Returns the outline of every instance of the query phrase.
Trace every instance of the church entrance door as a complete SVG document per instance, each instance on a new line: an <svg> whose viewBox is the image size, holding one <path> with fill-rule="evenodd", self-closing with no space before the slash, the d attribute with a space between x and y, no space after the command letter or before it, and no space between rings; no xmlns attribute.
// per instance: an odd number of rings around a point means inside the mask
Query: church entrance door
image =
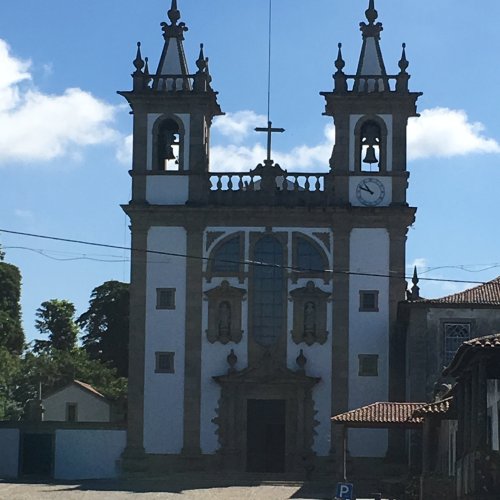
<svg viewBox="0 0 500 500"><path fill-rule="evenodd" d="M286 414L286 400L259 400L249 399L247 402L247 472L271 472L280 473L285 471Z"/></svg>

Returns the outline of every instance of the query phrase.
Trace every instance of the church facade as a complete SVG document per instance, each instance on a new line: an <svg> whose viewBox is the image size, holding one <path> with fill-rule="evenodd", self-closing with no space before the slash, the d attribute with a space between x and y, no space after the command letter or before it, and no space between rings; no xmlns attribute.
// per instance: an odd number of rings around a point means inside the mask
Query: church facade
<svg viewBox="0 0 500 500"><path fill-rule="evenodd" d="M209 468L255 472L295 472L328 464L342 452L342 439L329 420L333 415L377 401L401 400L404 390L395 325L398 302L405 298L405 249L407 228L414 222L415 209L407 205L406 130L408 118L416 115L416 102L420 94L408 91L407 62L404 47L397 74L387 74L379 44L382 27L372 0L361 25L363 41L357 74L347 75L339 44L333 90L322 93L326 101L325 114L335 120L336 144L324 172L294 173L273 162L269 139L275 130L268 123L268 157L250 172L213 172L210 168L210 129L213 119L222 114L202 46L194 74L189 72L183 46L186 29L175 0L163 25L165 44L156 73L152 73L138 46L132 91L121 92L132 108L134 124L132 183L132 200L123 208L131 220L132 246L129 403L127 448L124 457L130 467L168 469ZM358 431L349 436L349 451L353 457L385 457L390 445L386 431Z"/></svg>

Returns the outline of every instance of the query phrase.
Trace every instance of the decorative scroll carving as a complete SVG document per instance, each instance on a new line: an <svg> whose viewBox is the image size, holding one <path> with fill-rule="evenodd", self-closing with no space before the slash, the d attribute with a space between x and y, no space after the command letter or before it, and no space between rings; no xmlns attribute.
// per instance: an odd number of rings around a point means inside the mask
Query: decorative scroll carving
<svg viewBox="0 0 500 500"><path fill-rule="evenodd" d="M220 231L207 231L206 236L206 252L216 240L225 234L224 232Z"/></svg>
<svg viewBox="0 0 500 500"><path fill-rule="evenodd" d="M231 342L237 343L241 341L242 335L241 313L243 297L247 292L242 289L233 287L229 285L228 281L224 280L221 285L205 293L208 299L208 322L207 337L210 343L220 342L224 344Z"/></svg>
<svg viewBox="0 0 500 500"><path fill-rule="evenodd" d="M293 324L292 337L295 343L299 344L303 342L310 346L315 343L324 344L327 338L326 323L327 300L330 294L316 287L312 281L309 281L305 287L293 290L290 294L293 301L294 319Z"/></svg>
<svg viewBox="0 0 500 500"><path fill-rule="evenodd" d="M312 234L314 235L313 236L320 240L325 246L329 252L331 249L331 244L330 233L326 232L316 232Z"/></svg>

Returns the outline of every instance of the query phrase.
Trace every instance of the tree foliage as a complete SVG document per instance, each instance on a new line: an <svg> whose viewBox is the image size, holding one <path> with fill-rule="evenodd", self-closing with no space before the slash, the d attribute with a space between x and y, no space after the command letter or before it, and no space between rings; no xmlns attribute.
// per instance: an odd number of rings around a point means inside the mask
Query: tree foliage
<svg viewBox="0 0 500 500"><path fill-rule="evenodd" d="M16 266L3 262L3 254L0 263L0 347L5 347L10 353L19 354L22 352L25 340L21 319L20 294L21 296L21 275L19 270Z"/></svg>
<svg viewBox="0 0 500 500"><path fill-rule="evenodd" d="M128 370L129 311L129 285L118 281L107 281L93 290L89 304L89 309L78 318L77 322L86 333L82 338L83 346L92 359L99 359L105 362L109 362L117 371L120 376L128 376Z"/></svg>
<svg viewBox="0 0 500 500"><path fill-rule="evenodd" d="M78 335L78 327L75 322L75 307L70 301L54 299L42 303L40 308L37 309L36 314L37 319L35 325L41 334L48 334L48 341L44 340L36 340L34 350L37 352L48 352L51 350L69 352L75 349Z"/></svg>

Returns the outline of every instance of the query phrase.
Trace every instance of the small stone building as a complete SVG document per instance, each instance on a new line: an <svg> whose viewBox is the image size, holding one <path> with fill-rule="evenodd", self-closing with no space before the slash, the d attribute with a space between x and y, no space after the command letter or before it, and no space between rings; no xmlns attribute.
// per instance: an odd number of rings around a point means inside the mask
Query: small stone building
<svg viewBox="0 0 500 500"><path fill-rule="evenodd" d="M42 405L44 409L43 418L44 421L64 422L110 422L112 419L112 402L90 385L80 381L75 380L66 386L50 394L42 399Z"/></svg>

